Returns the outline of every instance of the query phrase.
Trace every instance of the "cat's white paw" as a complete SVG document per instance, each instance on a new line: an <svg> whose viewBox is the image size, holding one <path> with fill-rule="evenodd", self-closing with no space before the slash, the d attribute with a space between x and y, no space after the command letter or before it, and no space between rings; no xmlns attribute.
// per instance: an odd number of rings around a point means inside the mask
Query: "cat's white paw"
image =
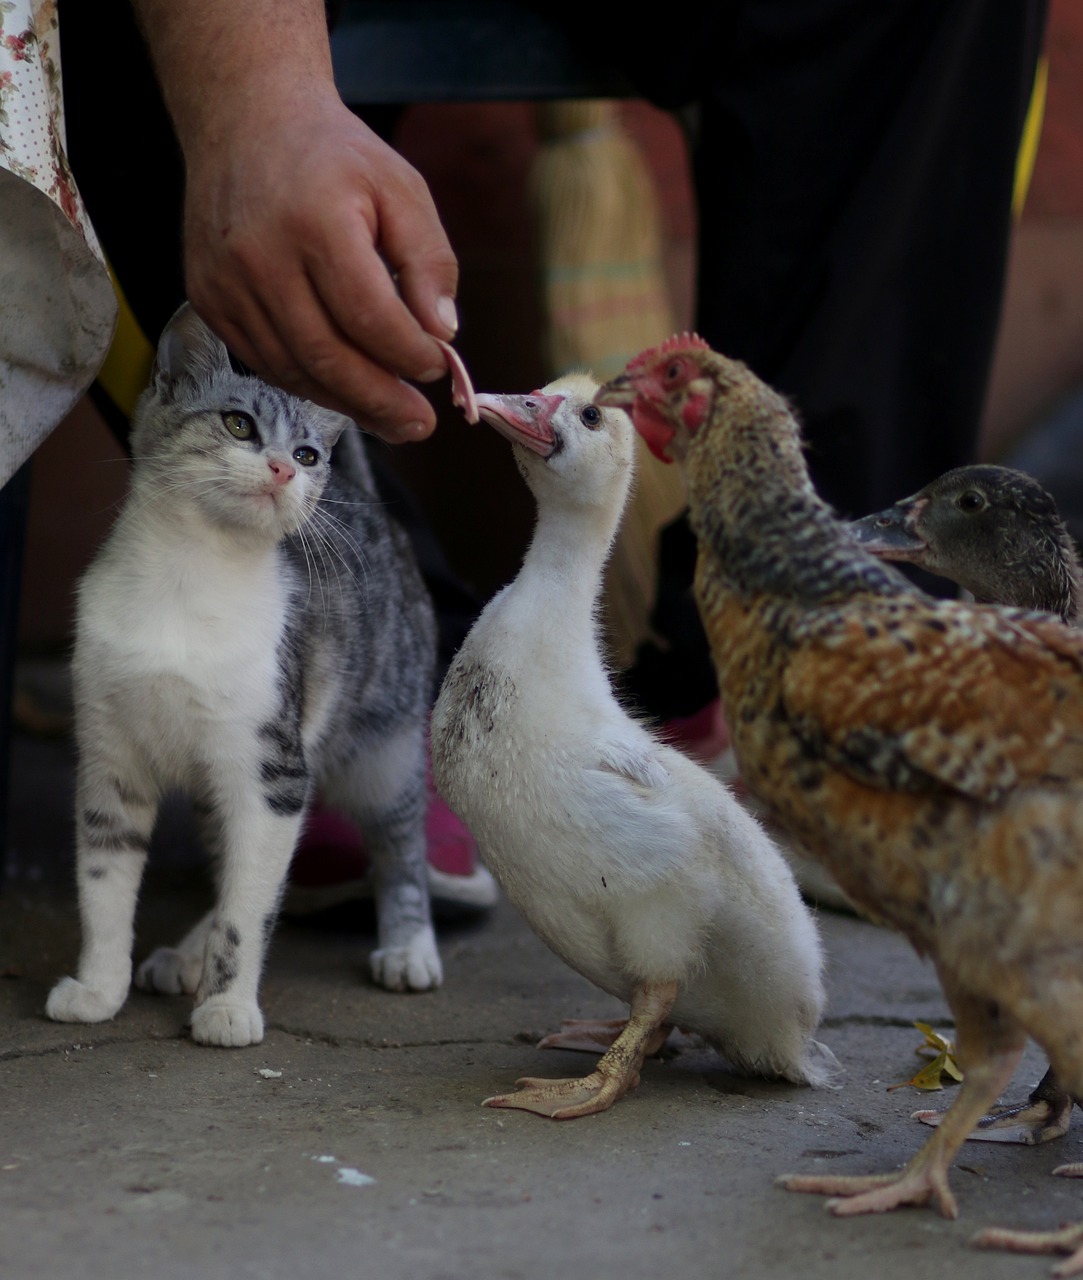
<svg viewBox="0 0 1083 1280"><path fill-rule="evenodd" d="M227 1001L219 997L213 997L195 1007L191 1020L192 1038L199 1043L224 1047L240 1047L261 1042L264 1034L263 1018L258 1005L253 1002Z"/></svg>
<svg viewBox="0 0 1083 1280"><path fill-rule="evenodd" d="M91 1023L112 1019L122 1006L127 994L127 986L118 994L116 989L105 990L89 986L72 977L65 977L56 984L50 993L46 1005L46 1016L55 1021Z"/></svg>
<svg viewBox="0 0 1083 1280"><path fill-rule="evenodd" d="M387 947L376 950L370 956L371 973L375 982L391 991L422 991L440 987L443 979L442 967L433 930L427 926L418 931L407 944Z"/></svg>
<svg viewBox="0 0 1083 1280"><path fill-rule="evenodd" d="M165 994L194 994L198 988L203 966L202 954L191 955L173 947L159 947L138 968L135 980L137 986L144 991Z"/></svg>

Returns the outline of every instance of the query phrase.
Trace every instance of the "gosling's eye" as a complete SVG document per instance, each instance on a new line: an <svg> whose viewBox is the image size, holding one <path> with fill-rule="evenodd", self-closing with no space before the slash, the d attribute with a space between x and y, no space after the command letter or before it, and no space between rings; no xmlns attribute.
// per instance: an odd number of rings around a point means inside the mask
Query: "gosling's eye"
<svg viewBox="0 0 1083 1280"><path fill-rule="evenodd" d="M580 418L583 424L589 428L594 429L601 423L602 417L601 411L594 404L589 404L583 408L580 414Z"/></svg>
<svg viewBox="0 0 1083 1280"><path fill-rule="evenodd" d="M319 459L319 456L316 450L307 446L301 446L293 452L293 459L301 465L307 467L315 466Z"/></svg>
<svg viewBox="0 0 1083 1280"><path fill-rule="evenodd" d="M238 411L228 411L222 413L222 420L227 430L236 438L240 440L247 440L255 438L257 434L254 421L248 414Z"/></svg>
<svg viewBox="0 0 1083 1280"><path fill-rule="evenodd" d="M959 509L967 513L974 513L982 510L988 505L985 497L981 492L974 490L969 490L961 494L957 502Z"/></svg>

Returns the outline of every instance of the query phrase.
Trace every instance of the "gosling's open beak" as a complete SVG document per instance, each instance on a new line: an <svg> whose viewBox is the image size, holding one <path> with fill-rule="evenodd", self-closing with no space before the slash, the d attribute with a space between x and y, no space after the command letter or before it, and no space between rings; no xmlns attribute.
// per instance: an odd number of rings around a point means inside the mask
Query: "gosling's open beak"
<svg viewBox="0 0 1083 1280"><path fill-rule="evenodd" d="M507 395L480 393L475 397L480 418L514 443L520 444L545 458L550 457L557 447L558 440L551 421L554 414L564 400L564 396L534 392L528 395Z"/></svg>
<svg viewBox="0 0 1083 1280"><path fill-rule="evenodd" d="M850 523L849 527L865 550L878 557L893 561L920 562L928 546L916 529L917 518L925 504L924 500L905 500L885 510Z"/></svg>

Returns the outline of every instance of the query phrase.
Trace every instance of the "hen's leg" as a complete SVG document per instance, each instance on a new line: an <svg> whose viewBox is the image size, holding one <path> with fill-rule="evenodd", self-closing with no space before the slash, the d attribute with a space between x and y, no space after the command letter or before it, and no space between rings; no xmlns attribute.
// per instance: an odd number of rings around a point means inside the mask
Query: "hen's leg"
<svg viewBox="0 0 1083 1280"><path fill-rule="evenodd" d="M968 1135L970 1141L1002 1142L1029 1145L1040 1144L1064 1135L1069 1130L1074 1098L1059 1083L1051 1067L1025 1102L992 1108ZM911 1117L933 1127L940 1126L946 1113L938 1110L918 1110Z"/></svg>
<svg viewBox="0 0 1083 1280"><path fill-rule="evenodd" d="M1079 1025L1083 1012L1083 987L1060 972L1044 982L1034 996L1027 1023L1028 1029L1049 1054L1056 1072L1073 1096L1083 1097L1083 1056L1080 1051ZM1053 1231L1018 1231L994 1228L979 1233L972 1241L976 1247L1042 1254L1059 1253L1071 1255L1052 1271L1055 1276L1070 1276L1083 1273L1083 1223L1074 1223ZM1061 1176L1083 1176L1083 1166L1068 1164L1053 1171Z"/></svg>
<svg viewBox="0 0 1083 1280"><path fill-rule="evenodd" d="M569 1119L605 1110L639 1082L639 1072L649 1047L656 1042L678 992L676 982L642 984L633 994L628 1022L598 1063L593 1073L583 1078L560 1079L520 1078L518 1092L489 1098L483 1105L526 1110L556 1119Z"/></svg>
<svg viewBox="0 0 1083 1280"><path fill-rule="evenodd" d="M840 1197L829 1202L828 1209L838 1216L885 1212L907 1204L922 1205L934 1201L945 1217L957 1217L957 1205L948 1185L949 1164L973 1127L1012 1076L1026 1041L1021 1028L990 1011L988 1002L951 990L946 982L944 987L956 1016L959 1061L965 1073L958 1097L931 1138L901 1170L893 1174L851 1177L808 1175L785 1175L776 1183L786 1189Z"/></svg>

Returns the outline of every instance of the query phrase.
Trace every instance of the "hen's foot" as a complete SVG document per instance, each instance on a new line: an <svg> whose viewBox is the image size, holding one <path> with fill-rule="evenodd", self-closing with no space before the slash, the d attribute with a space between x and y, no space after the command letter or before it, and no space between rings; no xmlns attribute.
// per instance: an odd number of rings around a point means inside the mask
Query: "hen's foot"
<svg viewBox="0 0 1083 1280"><path fill-rule="evenodd" d="M1058 1277L1073 1276L1083 1271L1083 1224L1076 1223L1053 1231L1017 1231L1000 1228L988 1228L972 1238L971 1243L974 1247L1037 1254L1068 1254L1067 1260L1054 1268L1052 1274Z"/></svg>
<svg viewBox="0 0 1083 1280"><path fill-rule="evenodd" d="M955 1200L947 1184L945 1171L940 1165L925 1161L912 1168L908 1166L894 1174L858 1176L818 1175L784 1175L776 1179L776 1185L791 1191L832 1196L825 1207L836 1216L854 1216L862 1214L887 1212L906 1205L925 1205L934 1200L944 1217L955 1218L958 1212Z"/></svg>
<svg viewBox="0 0 1083 1280"><path fill-rule="evenodd" d="M617 1041L627 1026L627 1019L601 1020L586 1020L568 1019L562 1021L558 1031L546 1036L538 1042L536 1049L559 1049L588 1052L605 1052ZM671 1030L670 1024L663 1024L654 1036L645 1043L644 1056L652 1056L658 1053L665 1044Z"/></svg>
<svg viewBox="0 0 1083 1280"><path fill-rule="evenodd" d="M493 1097L485 1100L484 1105L497 1108L521 1109L555 1119L570 1119L606 1110L626 1092L635 1087L639 1081L638 1070L631 1074L607 1075L597 1070L586 1077L565 1079L551 1079L524 1077L515 1082L521 1087L517 1092Z"/></svg>
<svg viewBox="0 0 1083 1280"><path fill-rule="evenodd" d="M1074 1100L1059 1084L1050 1069L1030 1095L1026 1102L992 1108L968 1135L967 1140L1037 1145L1064 1135L1069 1129ZM934 1110L918 1110L911 1117L934 1127L938 1126L946 1113Z"/></svg>

